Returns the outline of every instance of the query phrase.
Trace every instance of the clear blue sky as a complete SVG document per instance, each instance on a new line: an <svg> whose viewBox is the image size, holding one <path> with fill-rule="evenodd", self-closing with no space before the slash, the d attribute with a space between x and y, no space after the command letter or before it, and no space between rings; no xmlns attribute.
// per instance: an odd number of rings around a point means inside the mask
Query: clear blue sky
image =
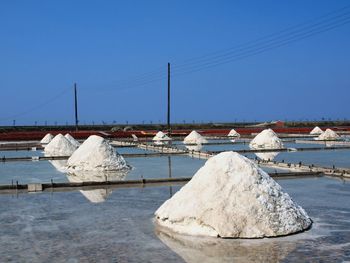
<svg viewBox="0 0 350 263"><path fill-rule="evenodd" d="M255 120L337 118L350 120L350 22L329 31L256 54L261 46L243 53L249 42L318 18L325 14L349 5L349 1L317 0L211 1L82 1L29 1L1 0L0 5L0 78L1 97L0 108L0 125L12 124L14 118L17 124L50 123L74 122L72 83L77 82L79 95L79 118L81 123L120 122L166 122L166 66L169 61L174 69L172 80L172 122ZM242 45L233 59L223 64L230 49ZM203 69L208 62L218 61L220 65ZM350 7L342 13L350 19ZM186 74L179 74L198 68L202 70ZM190 63L187 68L180 67L185 63ZM190 60L199 56L200 60Z"/></svg>

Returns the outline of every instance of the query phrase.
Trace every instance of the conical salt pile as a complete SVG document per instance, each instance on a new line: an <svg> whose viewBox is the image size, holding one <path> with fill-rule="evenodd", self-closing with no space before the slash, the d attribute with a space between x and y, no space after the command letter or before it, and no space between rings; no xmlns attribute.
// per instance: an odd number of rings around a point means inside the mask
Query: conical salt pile
<svg viewBox="0 0 350 263"><path fill-rule="evenodd" d="M171 140L172 140L171 138L166 135L166 134L161 131L157 131L159 132L154 136L152 140L155 141L155 144L162 144L166 143Z"/></svg>
<svg viewBox="0 0 350 263"><path fill-rule="evenodd" d="M335 140L340 138L340 137L337 133L330 129L326 129L326 131L321 134L317 139L320 140Z"/></svg>
<svg viewBox="0 0 350 263"><path fill-rule="evenodd" d="M223 152L209 159L202 168L200 168L190 181L183 187L170 199L165 202L155 213L157 222L162 226L182 234L212 236L227 238L257 238L281 236L299 232L308 229L313 223L304 210L293 201L272 178L254 163L245 157L234 152Z"/></svg>
<svg viewBox="0 0 350 263"><path fill-rule="evenodd" d="M323 130L321 129L317 126L309 133L312 135L319 135L323 133Z"/></svg>
<svg viewBox="0 0 350 263"><path fill-rule="evenodd" d="M68 160L68 163L67 163L69 171L74 172L75 170L98 171L115 171L125 169L130 169L123 157L117 153L115 149L103 138L99 136L92 135L78 148Z"/></svg>
<svg viewBox="0 0 350 263"><path fill-rule="evenodd" d="M75 146L61 134L57 134L45 148L44 151L46 156L70 156L75 151L77 147Z"/></svg>
<svg viewBox="0 0 350 263"><path fill-rule="evenodd" d="M80 145L80 144L76 139L75 141L74 137L72 137L68 132L65 136L71 143L77 147L81 146Z"/></svg>
<svg viewBox="0 0 350 263"><path fill-rule="evenodd" d="M240 135L236 130L232 129L231 129L227 136L232 137L240 137Z"/></svg>
<svg viewBox="0 0 350 263"><path fill-rule="evenodd" d="M283 148L283 144L281 140L282 139L279 139L275 132L271 129L265 129L256 136L249 144L251 148L256 149L264 148L269 149L274 149Z"/></svg>
<svg viewBox="0 0 350 263"><path fill-rule="evenodd" d="M50 133L49 133L45 135L40 142L42 144L47 144L51 142L51 140L55 137Z"/></svg>
<svg viewBox="0 0 350 263"><path fill-rule="evenodd" d="M183 142L186 144L201 144L209 142L201 135L196 131L194 129L189 135L185 137Z"/></svg>

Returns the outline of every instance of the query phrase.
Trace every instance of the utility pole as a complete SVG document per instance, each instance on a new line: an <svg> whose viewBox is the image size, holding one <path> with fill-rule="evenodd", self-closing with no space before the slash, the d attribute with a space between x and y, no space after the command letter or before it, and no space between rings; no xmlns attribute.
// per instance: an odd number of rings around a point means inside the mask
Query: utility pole
<svg viewBox="0 0 350 263"><path fill-rule="evenodd" d="M75 128L77 132L78 130L78 116L77 101L77 86L75 82L74 84L74 88L75 104Z"/></svg>
<svg viewBox="0 0 350 263"><path fill-rule="evenodd" d="M167 127L168 133L171 137L170 119L170 63L168 63L168 90L167 103L168 101L167 108Z"/></svg>

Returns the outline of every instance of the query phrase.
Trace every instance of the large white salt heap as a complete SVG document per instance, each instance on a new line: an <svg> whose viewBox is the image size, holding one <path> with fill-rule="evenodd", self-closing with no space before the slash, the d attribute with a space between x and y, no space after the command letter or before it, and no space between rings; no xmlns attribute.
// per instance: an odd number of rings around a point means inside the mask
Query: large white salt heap
<svg viewBox="0 0 350 263"><path fill-rule="evenodd" d="M77 147L75 146L61 134L57 134L51 141L47 146L46 144L44 151L46 156L70 156L75 151Z"/></svg>
<svg viewBox="0 0 350 263"><path fill-rule="evenodd" d="M80 144L77 140L73 139L75 138L73 137L68 133L66 134L65 135L66 139L68 139L71 143L77 147L81 146L80 145Z"/></svg>
<svg viewBox="0 0 350 263"><path fill-rule="evenodd" d="M330 129L326 129L326 131L319 135L317 139L320 140L336 140L340 138L340 137L337 133Z"/></svg>
<svg viewBox="0 0 350 263"><path fill-rule="evenodd" d="M92 135L78 148L68 160L67 164L68 166L68 170L72 172L81 170L90 171L114 171L131 168L127 164L123 157L117 153L115 149L103 138L99 136Z"/></svg>
<svg viewBox="0 0 350 263"><path fill-rule="evenodd" d="M313 128L313 130L309 133L312 135L319 135L323 133L323 130L321 129L317 126Z"/></svg>
<svg viewBox="0 0 350 263"><path fill-rule="evenodd" d="M263 148L270 149L276 149L283 148L283 144L281 140L272 129L265 129L257 135L256 136L250 143L249 146L254 149L259 149Z"/></svg>
<svg viewBox="0 0 350 263"><path fill-rule="evenodd" d="M184 138L183 142L186 144L201 144L209 142L201 135L196 131L194 129L189 135Z"/></svg>
<svg viewBox="0 0 350 263"><path fill-rule="evenodd" d="M240 135L236 130L232 129L231 129L227 136L230 137L240 137Z"/></svg>
<svg viewBox="0 0 350 263"><path fill-rule="evenodd" d="M50 133L49 133L45 135L40 142L42 144L47 144L51 142L51 140L55 137Z"/></svg>
<svg viewBox="0 0 350 263"><path fill-rule="evenodd" d="M157 223L175 232L183 234L221 237L226 238L257 238L281 236L299 232L308 229L313 223L304 210L293 201L272 178L254 163L245 157L234 152L223 152L209 159L202 168L200 168L190 181L183 187L170 199L165 202L155 213Z"/></svg>

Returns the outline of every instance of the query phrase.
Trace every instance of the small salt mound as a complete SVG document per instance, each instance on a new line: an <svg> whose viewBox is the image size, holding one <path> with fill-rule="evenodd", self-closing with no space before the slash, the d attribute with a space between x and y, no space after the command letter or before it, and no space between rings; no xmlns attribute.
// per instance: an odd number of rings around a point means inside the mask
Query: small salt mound
<svg viewBox="0 0 350 263"><path fill-rule="evenodd" d="M74 137L72 137L68 132L65 136L71 143L77 147L81 146L80 145L80 144L76 139L75 141Z"/></svg>
<svg viewBox="0 0 350 263"><path fill-rule="evenodd" d="M279 139L275 132L271 129L265 129L256 136L250 143L250 147L254 149L265 148L270 149L274 149L283 148L283 144L281 140L282 139Z"/></svg>
<svg viewBox="0 0 350 263"><path fill-rule="evenodd" d="M194 129L189 135L185 137L183 142L186 144L201 144L209 142L201 135L196 131Z"/></svg>
<svg viewBox="0 0 350 263"><path fill-rule="evenodd" d="M321 129L317 126L309 133L312 135L319 135L323 133L323 130Z"/></svg>
<svg viewBox="0 0 350 263"><path fill-rule="evenodd" d="M166 144L171 140L172 140L171 138L166 135L166 134L161 131L159 131L153 138L154 143L158 145L162 145Z"/></svg>
<svg viewBox="0 0 350 263"><path fill-rule="evenodd" d="M232 129L228 134L227 136L232 137L240 137L240 135L236 130Z"/></svg>
<svg viewBox="0 0 350 263"><path fill-rule="evenodd" d="M51 142L51 140L55 137L50 133L49 133L45 135L40 142L42 144L47 144Z"/></svg>
<svg viewBox="0 0 350 263"><path fill-rule="evenodd" d="M57 134L45 148L44 151L46 156L70 156L75 151L77 147L75 146L61 134Z"/></svg>
<svg viewBox="0 0 350 263"><path fill-rule="evenodd" d="M337 133L330 129L326 129L325 133L324 131L320 136L319 134L318 140L334 140L339 139L340 136Z"/></svg>
<svg viewBox="0 0 350 263"><path fill-rule="evenodd" d="M92 135L78 148L68 160L68 170L74 172L75 170L98 171L114 171L131 168L127 164L123 157L117 153L115 149L103 138L99 136Z"/></svg>
<svg viewBox="0 0 350 263"><path fill-rule="evenodd" d="M182 234L235 238L257 238L281 236L299 232L309 228L312 222L304 210L292 201L289 195L282 190L281 186L274 181L269 175L259 168L256 164L245 157L234 152L223 152L209 159L202 168L200 168L190 181L183 187L170 199L165 202L155 213L157 222L162 226Z"/></svg>
<svg viewBox="0 0 350 263"><path fill-rule="evenodd" d="M168 141L172 139L166 135L166 134L161 131L158 131L158 132L153 138L154 141Z"/></svg>

